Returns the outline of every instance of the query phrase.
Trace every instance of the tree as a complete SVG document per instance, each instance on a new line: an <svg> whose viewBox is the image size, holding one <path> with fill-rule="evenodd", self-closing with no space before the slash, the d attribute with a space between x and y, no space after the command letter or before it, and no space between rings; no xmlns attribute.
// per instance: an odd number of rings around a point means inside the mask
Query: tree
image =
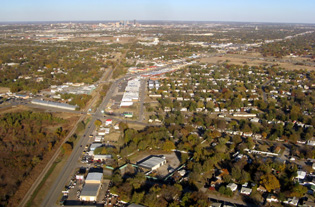
<svg viewBox="0 0 315 207"><path fill-rule="evenodd" d="M72 150L72 145L69 143L67 142L63 144L62 147L64 151L65 154L71 154Z"/></svg>
<svg viewBox="0 0 315 207"><path fill-rule="evenodd" d="M132 197L131 202L134 203L138 204L142 202L144 197L144 193L146 193L144 191L139 193L135 192L134 193Z"/></svg>
<svg viewBox="0 0 315 207"><path fill-rule="evenodd" d="M293 190L289 190L291 191L290 196L295 197L299 197L299 198L305 195L303 194L306 194L307 190L308 190L307 187L301 185L297 183L292 189Z"/></svg>
<svg viewBox="0 0 315 207"><path fill-rule="evenodd" d="M146 179L145 174L143 173L137 173L135 177L134 178L130 178L128 179L129 181L132 185L134 189L138 189L145 183Z"/></svg>
<svg viewBox="0 0 315 207"><path fill-rule="evenodd" d="M163 150L167 151L171 151L171 150L175 149L175 144L172 142L168 140L164 142L163 146Z"/></svg>
<svg viewBox="0 0 315 207"><path fill-rule="evenodd" d="M98 129L101 125L103 123L99 120L95 120L94 124Z"/></svg>
<svg viewBox="0 0 315 207"><path fill-rule="evenodd" d="M260 183L265 187L268 192L270 192L276 189L280 188L280 184L278 179L272 174L268 174L261 176L261 180Z"/></svg>
<svg viewBox="0 0 315 207"><path fill-rule="evenodd" d="M82 121L78 123L77 128L78 131L83 131L85 128L85 123Z"/></svg>

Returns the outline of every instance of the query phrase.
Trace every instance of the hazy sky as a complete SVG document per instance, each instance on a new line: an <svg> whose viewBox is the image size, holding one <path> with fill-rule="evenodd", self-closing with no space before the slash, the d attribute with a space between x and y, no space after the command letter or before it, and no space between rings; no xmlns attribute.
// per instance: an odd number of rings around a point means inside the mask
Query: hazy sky
<svg viewBox="0 0 315 207"><path fill-rule="evenodd" d="M190 20L213 21L238 21L261 22L278 22L301 23L315 23L315 0L0 0L0 21L60 21L93 20L131 20L135 19L140 20Z"/></svg>

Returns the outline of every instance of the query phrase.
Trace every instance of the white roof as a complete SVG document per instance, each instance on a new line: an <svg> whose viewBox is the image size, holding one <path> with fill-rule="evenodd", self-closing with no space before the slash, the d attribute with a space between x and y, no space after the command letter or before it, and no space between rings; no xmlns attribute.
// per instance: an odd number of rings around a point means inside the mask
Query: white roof
<svg viewBox="0 0 315 207"><path fill-rule="evenodd" d="M252 191L252 189L244 187L241 188L241 193L244 194L250 194Z"/></svg>
<svg viewBox="0 0 315 207"><path fill-rule="evenodd" d="M94 151L95 149L102 146L102 143L92 143L90 147L90 150Z"/></svg>
<svg viewBox="0 0 315 207"><path fill-rule="evenodd" d="M90 172L92 173L88 173L86 180L87 181L101 181L103 176L103 173L95 172Z"/></svg>
<svg viewBox="0 0 315 207"><path fill-rule="evenodd" d="M151 157L139 163L139 166L146 168L149 168L150 169L166 161L165 158L158 157L154 156Z"/></svg>
<svg viewBox="0 0 315 207"><path fill-rule="evenodd" d="M233 191L234 188L234 191L237 187L238 186L234 183L230 183L226 186L229 188Z"/></svg>
<svg viewBox="0 0 315 207"><path fill-rule="evenodd" d="M297 171L297 177L296 178L300 179L304 179L306 175L306 172L304 171Z"/></svg>

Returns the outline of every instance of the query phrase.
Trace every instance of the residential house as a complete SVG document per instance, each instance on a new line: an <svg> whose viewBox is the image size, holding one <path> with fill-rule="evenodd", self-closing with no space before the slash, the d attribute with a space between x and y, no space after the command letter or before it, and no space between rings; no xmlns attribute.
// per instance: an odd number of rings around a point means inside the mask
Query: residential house
<svg viewBox="0 0 315 207"><path fill-rule="evenodd" d="M242 187L240 193L246 195L250 195L252 191L252 189L246 187Z"/></svg>

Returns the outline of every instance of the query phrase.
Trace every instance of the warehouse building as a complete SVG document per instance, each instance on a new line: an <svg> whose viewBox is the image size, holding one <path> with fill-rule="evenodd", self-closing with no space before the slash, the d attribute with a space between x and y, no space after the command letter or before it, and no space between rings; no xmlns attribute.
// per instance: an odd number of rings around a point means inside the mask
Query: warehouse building
<svg viewBox="0 0 315 207"><path fill-rule="evenodd" d="M103 173L95 172L93 172L88 174L80 196L80 200L85 201L96 201L100 190L101 184L103 177Z"/></svg>
<svg viewBox="0 0 315 207"><path fill-rule="evenodd" d="M30 102L33 104L40 105L44 106L57 108L69 110L76 110L77 106L75 106L63 103L48 101L41 100L35 99Z"/></svg>
<svg viewBox="0 0 315 207"><path fill-rule="evenodd" d="M150 156L146 158L145 159L138 162L137 164L138 166L151 171L154 170L155 170L162 166L166 164L166 160L164 156Z"/></svg>
<svg viewBox="0 0 315 207"><path fill-rule="evenodd" d="M125 89L125 91L122 98L121 102L120 107L128 107L133 105L133 103L139 100L139 94L140 86L141 84L139 79L131 79L133 80L129 80Z"/></svg>

